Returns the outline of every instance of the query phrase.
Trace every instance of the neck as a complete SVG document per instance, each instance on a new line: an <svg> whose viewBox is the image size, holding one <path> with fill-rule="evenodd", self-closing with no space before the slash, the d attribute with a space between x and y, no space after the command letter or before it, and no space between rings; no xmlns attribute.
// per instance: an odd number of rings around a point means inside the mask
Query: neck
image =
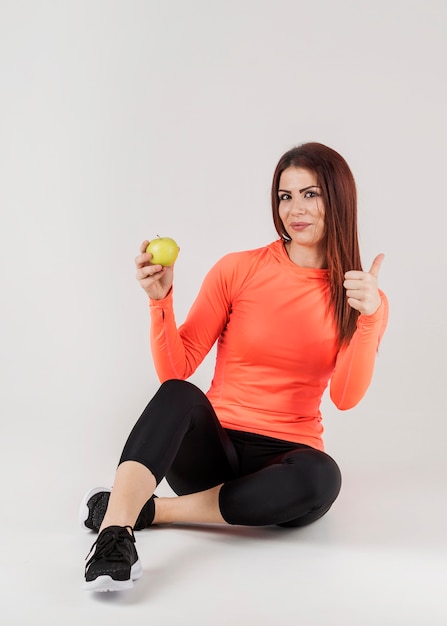
<svg viewBox="0 0 447 626"><path fill-rule="evenodd" d="M326 269L327 267L326 255L322 250L318 250L314 248L306 248L298 245L291 241L287 241L284 245L290 260L296 265L303 268Z"/></svg>

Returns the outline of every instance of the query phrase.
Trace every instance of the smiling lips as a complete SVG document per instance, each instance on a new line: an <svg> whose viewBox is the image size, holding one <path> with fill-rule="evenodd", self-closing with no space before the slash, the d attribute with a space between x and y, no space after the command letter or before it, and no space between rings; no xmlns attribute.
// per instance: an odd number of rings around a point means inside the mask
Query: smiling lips
<svg viewBox="0 0 447 626"><path fill-rule="evenodd" d="M296 231L301 231L305 229L310 226L310 224L305 222L294 222L290 224L290 226L291 228Z"/></svg>

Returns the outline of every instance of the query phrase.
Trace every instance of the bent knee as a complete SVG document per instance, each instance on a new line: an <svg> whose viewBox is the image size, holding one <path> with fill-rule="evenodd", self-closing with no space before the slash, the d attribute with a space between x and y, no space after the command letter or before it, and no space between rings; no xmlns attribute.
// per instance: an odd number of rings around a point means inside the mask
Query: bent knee
<svg viewBox="0 0 447 626"><path fill-rule="evenodd" d="M184 414L195 407L209 402L203 392L196 386L188 381L180 379L168 379L161 384L153 399L156 404L167 411L174 411L177 413Z"/></svg>
<svg viewBox="0 0 447 626"><path fill-rule="evenodd" d="M320 505L333 503L340 492L342 480L340 469L334 459L325 453L314 449L306 449L286 455L282 462L293 465L295 472L295 480L299 483L302 490L303 482L306 484L306 490L310 499L314 502Z"/></svg>
<svg viewBox="0 0 447 626"><path fill-rule="evenodd" d="M159 391L170 391L178 389L187 388L188 385L192 384L182 379L178 379L172 378L174 379L169 379L162 382L159 388Z"/></svg>
<svg viewBox="0 0 447 626"><path fill-rule="evenodd" d="M155 396L161 396L168 399L177 400L179 398L184 398L201 392L196 386L186 380L173 378L165 381L161 384Z"/></svg>

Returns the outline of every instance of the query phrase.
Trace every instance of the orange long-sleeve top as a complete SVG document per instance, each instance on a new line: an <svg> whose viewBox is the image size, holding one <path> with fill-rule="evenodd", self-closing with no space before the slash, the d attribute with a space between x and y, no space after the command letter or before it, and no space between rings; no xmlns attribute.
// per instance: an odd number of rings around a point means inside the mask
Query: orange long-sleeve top
<svg viewBox="0 0 447 626"><path fill-rule="evenodd" d="M355 333L348 345L338 350L335 322L328 306L330 285L327 270L303 268L291 263L281 239L268 245L258 249L228 254L218 261L206 276L198 295L183 324L177 328L173 307L173 291L161 300L150 300L152 353L156 370L161 382L172 378L185 379L191 376L217 340L217 351L214 375L207 395L223 427L306 444L324 451L322 418L320 410L322 396L330 380L330 396L335 405L341 410L353 408L363 397L371 381L378 347L387 323L388 301L381 291L382 304L372 316L359 315Z"/></svg>

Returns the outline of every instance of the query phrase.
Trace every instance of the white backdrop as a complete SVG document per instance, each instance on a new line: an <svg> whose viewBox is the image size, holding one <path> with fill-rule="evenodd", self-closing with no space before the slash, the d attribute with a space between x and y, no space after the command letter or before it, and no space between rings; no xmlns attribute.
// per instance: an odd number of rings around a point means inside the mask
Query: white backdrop
<svg viewBox="0 0 447 626"><path fill-rule="evenodd" d="M174 237L181 246L174 282L177 320L181 323L208 268L226 252L263 246L277 237L270 217L269 192L274 166L283 152L302 141L320 141L339 151L351 166L358 184L362 257L366 270L377 252L386 252L379 281L391 301L390 323L379 354L374 381L365 400L354 410L341 414L324 399L327 450L339 461L348 480L376 467L388 484L394 480L398 506L402 485L426 484L436 498L444 497L446 419L445 370L447 305L445 247L445 111L446 5L444 0L297 1L289 0L44 1L0 0L1 407L1 472L3 501L14 504L1 513L4 527L74 524L79 498L90 485L110 481L126 435L158 385L149 350L147 300L134 278L134 259L142 240L160 234ZM191 380L206 390L212 376L213 354Z"/></svg>

